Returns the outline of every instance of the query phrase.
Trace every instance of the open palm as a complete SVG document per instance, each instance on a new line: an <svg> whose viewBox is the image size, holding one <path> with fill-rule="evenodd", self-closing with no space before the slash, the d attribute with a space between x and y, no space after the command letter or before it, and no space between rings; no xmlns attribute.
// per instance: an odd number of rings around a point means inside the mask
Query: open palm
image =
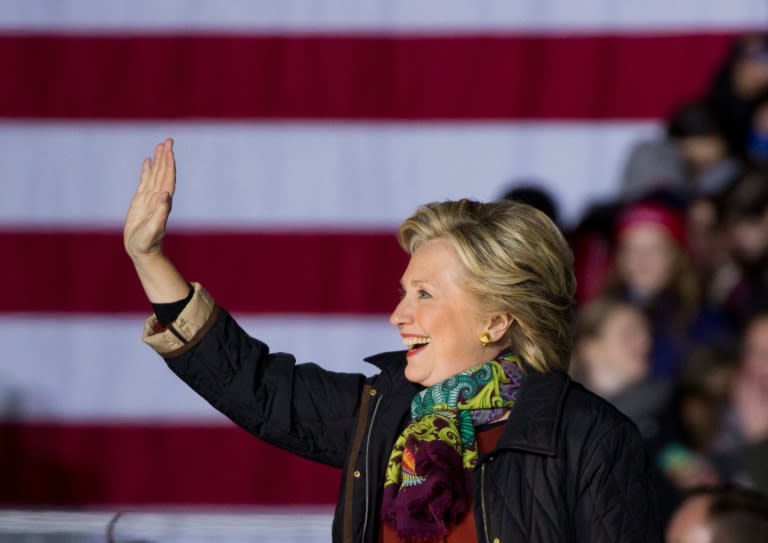
<svg viewBox="0 0 768 543"><path fill-rule="evenodd" d="M167 221L171 210L172 198L175 188L175 161L173 153L173 141L169 138L156 146L153 158L145 158L142 164L140 181L129 208L124 225L124 243L126 251L133 257L162 253L162 240L165 233Z"/></svg>

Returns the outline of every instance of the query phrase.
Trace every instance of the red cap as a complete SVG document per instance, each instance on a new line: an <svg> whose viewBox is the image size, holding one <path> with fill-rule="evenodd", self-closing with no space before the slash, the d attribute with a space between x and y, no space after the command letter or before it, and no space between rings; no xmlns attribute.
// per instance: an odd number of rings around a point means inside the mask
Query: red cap
<svg viewBox="0 0 768 543"><path fill-rule="evenodd" d="M666 205L654 202L640 202L627 207L620 213L616 223L616 236L620 239L628 229L640 225L654 225L662 227L673 241L683 249L686 245L686 226L685 219L682 213Z"/></svg>

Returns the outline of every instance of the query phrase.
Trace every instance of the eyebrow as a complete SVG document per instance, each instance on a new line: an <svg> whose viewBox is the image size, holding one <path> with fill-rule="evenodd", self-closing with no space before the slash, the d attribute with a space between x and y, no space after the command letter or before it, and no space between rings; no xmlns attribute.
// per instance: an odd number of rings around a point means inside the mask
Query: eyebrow
<svg viewBox="0 0 768 543"><path fill-rule="evenodd" d="M410 281L410 284L415 286L422 285L434 286L434 284L424 280L418 279L414 279ZM401 278L400 283L401 287L403 287L404 283L402 279Z"/></svg>

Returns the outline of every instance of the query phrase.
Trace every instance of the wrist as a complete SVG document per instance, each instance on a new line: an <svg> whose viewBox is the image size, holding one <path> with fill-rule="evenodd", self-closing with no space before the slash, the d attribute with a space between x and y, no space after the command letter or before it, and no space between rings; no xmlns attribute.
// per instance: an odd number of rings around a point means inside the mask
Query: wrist
<svg viewBox="0 0 768 543"><path fill-rule="evenodd" d="M168 303L177 301L186 297L189 292L189 283L183 278L169 258L160 252L155 253L144 253L131 256L133 264L150 303Z"/></svg>
<svg viewBox="0 0 768 543"><path fill-rule="evenodd" d="M142 252L127 250L127 254L136 267L150 265L154 263L163 261L167 259L161 251L151 252Z"/></svg>

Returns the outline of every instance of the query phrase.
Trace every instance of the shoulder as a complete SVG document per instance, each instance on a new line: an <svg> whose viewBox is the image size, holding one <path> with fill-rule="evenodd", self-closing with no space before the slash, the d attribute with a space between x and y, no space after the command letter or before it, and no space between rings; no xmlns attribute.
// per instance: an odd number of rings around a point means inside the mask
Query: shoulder
<svg viewBox="0 0 768 543"><path fill-rule="evenodd" d="M576 521L575 528L579 541L660 541L654 494L654 476L638 430L630 420L606 401L574 382L569 388L563 416L563 454Z"/></svg>
<svg viewBox="0 0 768 543"><path fill-rule="evenodd" d="M568 392L565 399L562 417L562 423L568 429L582 433L596 434L616 430L632 432L637 430L631 420L610 403L569 378Z"/></svg>
<svg viewBox="0 0 768 543"><path fill-rule="evenodd" d="M588 390L580 384L572 380L568 374L561 370L547 372L528 371L522 385L518 402L521 411L527 416L534 413L547 414L561 429L563 425L575 425L583 427L596 426L600 427L631 422L612 405L607 401Z"/></svg>
<svg viewBox="0 0 768 543"><path fill-rule="evenodd" d="M642 466L644 446L640 432L634 422L607 401L591 392L578 383L571 382L562 414L560 436L562 449L568 457L575 458L580 467L588 470L611 466L611 470L625 471L631 467L630 471L637 475L646 469Z"/></svg>
<svg viewBox="0 0 768 543"><path fill-rule="evenodd" d="M612 406L570 379L566 373L558 370L550 373L527 371L500 444L505 447L556 456L563 452L583 447L597 435L618 427L632 427L632 423Z"/></svg>

